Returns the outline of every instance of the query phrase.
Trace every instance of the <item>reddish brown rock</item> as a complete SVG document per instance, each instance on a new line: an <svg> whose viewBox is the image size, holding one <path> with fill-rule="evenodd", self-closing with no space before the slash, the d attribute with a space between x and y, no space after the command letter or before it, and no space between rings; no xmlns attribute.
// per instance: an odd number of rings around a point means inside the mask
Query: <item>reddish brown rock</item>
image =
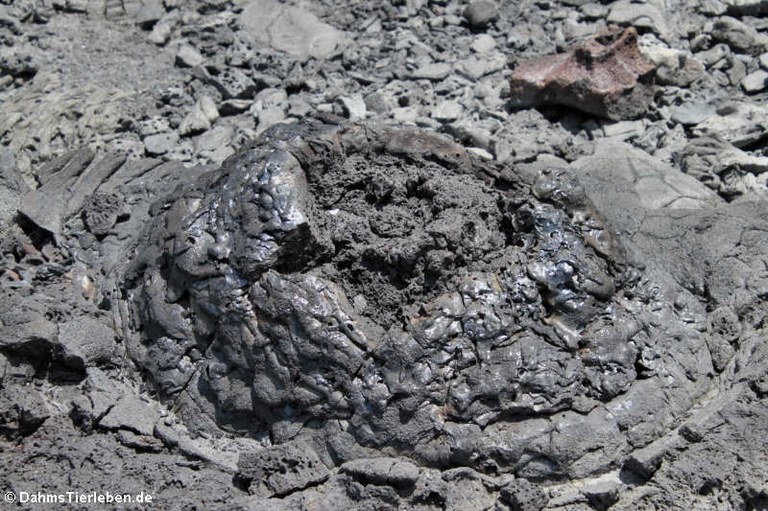
<svg viewBox="0 0 768 511"><path fill-rule="evenodd" d="M640 54L637 47L637 31L633 28L621 29L615 26L610 26L583 43L575 46L565 53L547 56L520 63L510 78L512 106L523 107L546 105L565 105L593 114L615 120L638 117L645 112L652 99L654 65Z"/></svg>

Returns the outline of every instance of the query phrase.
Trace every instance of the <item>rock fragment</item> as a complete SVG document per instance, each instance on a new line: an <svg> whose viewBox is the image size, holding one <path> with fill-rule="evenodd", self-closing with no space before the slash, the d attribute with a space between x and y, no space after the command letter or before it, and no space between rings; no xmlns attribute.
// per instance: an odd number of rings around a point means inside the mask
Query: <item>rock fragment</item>
<svg viewBox="0 0 768 511"><path fill-rule="evenodd" d="M593 508L599 511L603 511L607 510L618 501L622 487L619 482L612 481L600 481L586 486L581 492L586 496L589 503Z"/></svg>
<svg viewBox="0 0 768 511"><path fill-rule="evenodd" d="M760 55L759 60L760 67L763 69L768 69L768 52L767 52Z"/></svg>
<svg viewBox="0 0 768 511"><path fill-rule="evenodd" d="M95 364L109 362L116 346L114 330L108 326L104 322L89 316L82 316L66 322L59 324L59 335L58 340L62 347L65 362L70 364L79 369Z"/></svg>
<svg viewBox="0 0 768 511"><path fill-rule="evenodd" d="M753 94L765 90L768 85L768 71L761 69L753 72L746 76L741 82L742 87L747 94Z"/></svg>
<svg viewBox="0 0 768 511"><path fill-rule="evenodd" d="M248 99L257 88L253 78L246 72L240 68L227 67L218 74L210 77L209 80L221 93L225 99Z"/></svg>
<svg viewBox="0 0 768 511"><path fill-rule="evenodd" d="M93 234L97 236L102 236L106 234L110 231L117 221L118 216L121 212L123 207L122 197L114 193L95 192L88 197L83 207L82 214L85 227Z"/></svg>
<svg viewBox="0 0 768 511"><path fill-rule="evenodd" d="M656 78L660 84L684 87L689 85L703 75L705 71L704 65L688 52L664 47L660 45L654 45L650 46L644 46L640 48L641 53L649 59L656 67Z"/></svg>
<svg viewBox="0 0 768 511"><path fill-rule="evenodd" d="M483 77L492 73L503 70L507 67L507 60L503 53L497 51L490 52L478 57L470 57L459 62L456 69L463 75L474 81L478 80Z"/></svg>
<svg viewBox="0 0 768 511"><path fill-rule="evenodd" d="M711 33L714 40L728 44L733 49L739 51L757 55L768 50L768 36L760 33L753 27L737 19L728 16L724 16L717 19L714 23Z"/></svg>
<svg viewBox="0 0 768 511"><path fill-rule="evenodd" d="M686 126L696 125L702 122L716 114L716 107L708 102L699 101L688 102L669 108L668 111L672 120Z"/></svg>
<svg viewBox="0 0 768 511"><path fill-rule="evenodd" d="M752 155L724 141L705 136L692 140L685 148L682 153L681 164L683 171L699 180L725 197L730 199L744 194L751 191L761 194L767 193L766 184L768 177L768 157Z"/></svg>
<svg viewBox="0 0 768 511"><path fill-rule="evenodd" d="M162 18L165 13L165 9L161 0L143 0L142 4L136 15L136 23L142 28L146 30L150 29Z"/></svg>
<svg viewBox="0 0 768 511"><path fill-rule="evenodd" d="M135 395L129 394L117 401L114 405L99 422L99 426L109 429L126 429L145 436L152 436L155 424L159 418L159 414L145 402Z"/></svg>
<svg viewBox="0 0 768 511"><path fill-rule="evenodd" d="M234 130L231 126L225 125L216 125L215 127L195 139L195 149L199 152L214 151L230 145L234 136Z"/></svg>
<svg viewBox="0 0 768 511"><path fill-rule="evenodd" d="M657 7L651 3L637 3L630 0L620 0L611 4L611 9L607 17L606 21L611 24L615 24L623 26L632 26L638 29L644 29L652 31L660 36L665 37L669 31L665 14Z"/></svg>
<svg viewBox="0 0 768 511"><path fill-rule="evenodd" d="M143 140L147 154L157 156L165 154L173 150L179 139L178 133L174 131L175 132L166 132L148 136Z"/></svg>
<svg viewBox="0 0 768 511"><path fill-rule="evenodd" d="M411 79L424 79L434 81L439 81L445 79L451 72L452 68L450 64L446 63L431 63L433 64L428 64L414 70L411 74Z"/></svg>
<svg viewBox="0 0 768 511"><path fill-rule="evenodd" d="M29 189L16 168L15 158L12 151L8 148L2 147L0 150L0 230L9 221L13 218L20 204L21 196L29 191Z"/></svg>
<svg viewBox="0 0 768 511"><path fill-rule="evenodd" d="M739 15L756 16L763 14L768 13L768 1L764 0L720 0L726 7L729 14Z"/></svg>
<svg viewBox="0 0 768 511"><path fill-rule="evenodd" d="M517 479L500 488L500 499L512 509L518 511L539 511L544 508L549 500L542 488L532 483L526 479Z"/></svg>
<svg viewBox="0 0 768 511"><path fill-rule="evenodd" d="M344 96L339 98L339 103L342 113L351 121L357 121L365 118L366 114L366 106L362 96L358 94L353 96Z"/></svg>
<svg viewBox="0 0 768 511"><path fill-rule="evenodd" d="M488 52L492 50L496 47L496 43L493 37L487 34L479 34L475 39L470 46L473 51L477 53L484 53Z"/></svg>
<svg viewBox="0 0 768 511"><path fill-rule="evenodd" d="M465 10L463 15L470 27L475 30L480 30L485 29L488 25L499 17L499 9L495 2L488 0L474 0Z"/></svg>
<svg viewBox="0 0 768 511"><path fill-rule="evenodd" d="M436 105L431 114L432 117L437 120L443 122L449 122L457 119L462 113L464 109L460 103L454 100L445 100Z"/></svg>
<svg viewBox="0 0 768 511"><path fill-rule="evenodd" d="M321 21L306 8L281 4L275 0L252 0L243 9L238 19L244 35L257 46L269 46L290 55L304 62L311 57L325 59L333 55L346 39L346 34Z"/></svg>
<svg viewBox="0 0 768 511"><path fill-rule="evenodd" d="M202 96L195 104L192 110L183 120L179 128L180 135L185 136L203 132L209 129L211 125L219 116L215 103L210 96Z"/></svg>
<svg viewBox="0 0 768 511"><path fill-rule="evenodd" d="M693 128L693 133L697 136L710 136L730 143L740 148L752 145L762 140L768 136L768 106L745 102L729 102L717 108L716 115L710 117Z"/></svg>
<svg viewBox="0 0 768 511"><path fill-rule="evenodd" d="M419 468L411 462L396 458L375 458L371 459L358 459L347 462L340 467L341 472L348 474L354 478L371 484L392 486L396 488L406 489L415 485L419 477Z"/></svg>
<svg viewBox="0 0 768 511"><path fill-rule="evenodd" d="M322 462L312 447L303 442L294 442L273 447L259 451L241 453L238 463L238 476L243 480L249 483L249 493L263 497L267 497L275 495L283 495L324 481L328 476L329 470Z"/></svg>
<svg viewBox="0 0 768 511"><path fill-rule="evenodd" d="M177 66L184 67L195 67L203 63L203 57L197 49L188 44L182 44L177 51L175 61Z"/></svg>
<svg viewBox="0 0 768 511"><path fill-rule="evenodd" d="M573 107L588 113L615 120L638 117L646 111L652 99L652 87L651 82L654 66L639 53L637 46L637 31L633 28L622 30L616 27L611 27L597 34L585 43L571 48L568 52L523 62L515 69L510 79L510 95L512 106L523 107L546 105L561 105Z"/></svg>

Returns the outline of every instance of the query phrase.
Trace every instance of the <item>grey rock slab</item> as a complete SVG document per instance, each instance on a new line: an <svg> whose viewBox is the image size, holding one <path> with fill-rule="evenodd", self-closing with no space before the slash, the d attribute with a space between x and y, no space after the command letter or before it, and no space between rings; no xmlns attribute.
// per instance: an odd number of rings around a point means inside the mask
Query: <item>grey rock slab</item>
<svg viewBox="0 0 768 511"><path fill-rule="evenodd" d="M110 378L109 374L103 370L96 367L86 367L87 378L83 382L82 387L89 401L91 418L94 422L103 417L117 402L121 397L132 392L131 388Z"/></svg>
<svg viewBox="0 0 768 511"><path fill-rule="evenodd" d="M699 51L694 55L698 59L708 68L713 66L718 67L732 54L732 52L729 46L723 43L719 43L704 51Z"/></svg>
<svg viewBox="0 0 768 511"><path fill-rule="evenodd" d="M0 148L0 229L2 229L4 224L14 217L21 201L21 197L29 191L28 185L23 180L16 168L15 159L12 151L8 148Z"/></svg>
<svg viewBox="0 0 768 511"><path fill-rule="evenodd" d="M160 415L153 407L134 394L122 396L99 422L99 426L108 429L127 429L146 436L152 436L157 421Z"/></svg>
<svg viewBox="0 0 768 511"><path fill-rule="evenodd" d="M166 419L157 422L154 429L154 436L160 440L165 446L177 450L187 457L202 460L228 473L233 474L237 473L237 463L240 450L228 445L221 445L227 441L223 440L218 441L194 436L183 425L172 423L168 424ZM246 439L239 439L243 443L247 443ZM256 448L251 444L250 449Z"/></svg>
<svg viewBox="0 0 768 511"><path fill-rule="evenodd" d="M88 11L88 7L90 0L66 0L63 10L66 12L85 13Z"/></svg>
<svg viewBox="0 0 768 511"><path fill-rule="evenodd" d="M257 451L240 453L238 464L238 472L240 477L250 482L249 493L265 497L276 495L282 495L320 483L328 478L329 470L322 462L312 447L304 442L298 441Z"/></svg>
<svg viewBox="0 0 768 511"><path fill-rule="evenodd" d="M525 479L519 478L507 484L501 488L499 495L500 500L514 510L521 511L540 511L547 505L549 498L540 485L535 484Z"/></svg>
<svg viewBox="0 0 768 511"><path fill-rule="evenodd" d="M176 65L183 67L194 67L202 64L204 59L198 50L194 47L188 44L181 44L177 51L175 59Z"/></svg>
<svg viewBox="0 0 768 511"><path fill-rule="evenodd" d="M288 101L289 105L288 110L288 114L295 117L300 118L304 117L312 111L312 107L306 98L295 95L290 96ZM368 107L366 102L366 112Z"/></svg>
<svg viewBox="0 0 768 511"><path fill-rule="evenodd" d="M215 102L212 97L207 95L203 95L198 99L196 103L196 107L202 112L206 119L213 123L215 121L219 118L219 113Z"/></svg>
<svg viewBox="0 0 768 511"><path fill-rule="evenodd" d="M350 96L342 96L338 100L345 116L352 122L360 120L365 118L367 108L365 102L360 94Z"/></svg>
<svg viewBox="0 0 768 511"><path fill-rule="evenodd" d="M693 101L683 103L680 105L669 107L667 111L671 119L676 122L688 126L696 125L706 120L716 114L716 107L708 102L702 101Z"/></svg>
<svg viewBox="0 0 768 511"><path fill-rule="evenodd" d="M760 69L747 75L741 82L742 87L747 94L753 94L765 90L768 85L768 71Z"/></svg>
<svg viewBox="0 0 768 511"><path fill-rule="evenodd" d="M148 136L143 141L147 154L154 156L166 154L174 149L179 140L179 134L174 131L170 132L166 132Z"/></svg>
<svg viewBox="0 0 768 511"><path fill-rule="evenodd" d="M184 118L179 126L179 134L182 136L186 136L196 134L208 130L211 126L211 122L200 108L194 107Z"/></svg>
<svg viewBox="0 0 768 511"><path fill-rule="evenodd" d="M634 232L643 218L645 211L672 208L702 208L713 202L719 202L717 195L695 179L672 168L641 150L622 142L606 139L596 142L594 154L577 159L571 165L578 178L586 184L586 192L595 203L598 209L608 220L616 230Z"/></svg>
<svg viewBox="0 0 768 511"><path fill-rule="evenodd" d="M321 21L306 8L282 4L274 0L253 0L243 8L238 20L242 34L258 46L269 46L290 55L304 62L311 57L323 59L333 56L348 38L345 33Z"/></svg>
<svg viewBox="0 0 768 511"><path fill-rule="evenodd" d="M64 358L80 367L100 363L108 362L114 353L116 346L114 329L101 320L88 316L82 316L66 322L59 324L58 342L62 345Z"/></svg>
<svg viewBox="0 0 768 511"><path fill-rule="evenodd" d="M476 30L480 30L485 28L499 17L499 9L496 3L490 0L473 0L463 12L463 16L471 28Z"/></svg>
<svg viewBox="0 0 768 511"><path fill-rule="evenodd" d="M195 139L195 148L197 152L208 151L214 151L230 145L234 136L234 129L232 126L218 125Z"/></svg>
<svg viewBox="0 0 768 511"><path fill-rule="evenodd" d="M738 15L745 15L754 16L767 13L768 11L768 1L764 0L720 0L727 8L727 12Z"/></svg>
<svg viewBox="0 0 768 511"><path fill-rule="evenodd" d="M487 34L481 34L476 36L472 43L470 47L474 52L479 53L486 53L492 50L496 47L496 43L494 38Z"/></svg>
<svg viewBox="0 0 768 511"><path fill-rule="evenodd" d="M507 58L500 52L490 52L485 54L470 57L461 61L457 64L457 70L472 80L477 80L488 75L507 68Z"/></svg>
<svg viewBox="0 0 768 511"><path fill-rule="evenodd" d="M742 147L751 145L765 138L768 133L768 106L764 105L744 102L732 102L718 108L717 114L700 123L691 130L695 136L710 136L730 143L737 147Z"/></svg>
<svg viewBox="0 0 768 511"><path fill-rule="evenodd" d="M42 342L50 346L56 343L58 331L57 325L47 319L45 313L47 309L46 305L28 297L13 300L0 300L0 323L5 327L4 334L0 339L0 347L6 350L18 350L28 345L30 346Z"/></svg>
<svg viewBox="0 0 768 511"><path fill-rule="evenodd" d="M139 121L138 126L138 133L140 137L144 138L148 136L153 135L171 130L170 125L167 118L159 116L155 116Z"/></svg>
<svg viewBox="0 0 768 511"><path fill-rule="evenodd" d="M489 152L482 148L476 147L470 147L466 149L470 153L482 159L487 160L493 160L494 156Z"/></svg>
<svg viewBox="0 0 768 511"><path fill-rule="evenodd" d="M256 111L265 110L271 108L277 108L285 110L288 105L288 95L285 89L281 88L266 88L257 93L254 98L253 109Z"/></svg>
<svg viewBox="0 0 768 511"><path fill-rule="evenodd" d="M258 120L256 135L263 133L263 131L276 124L286 119L286 114L283 108L279 107L270 107L258 112L256 116Z"/></svg>
<svg viewBox="0 0 768 511"><path fill-rule="evenodd" d="M442 122L449 122L455 120L460 117L464 110L462 106L459 102L451 100L447 100L441 102L435 106L430 115L435 119Z"/></svg>
<svg viewBox="0 0 768 511"><path fill-rule="evenodd" d="M635 3L628 0L621 0L612 3L606 22L625 26L630 25L642 29L646 29L650 30L664 38L668 35L669 29L666 16L658 7L651 3Z"/></svg>
<svg viewBox="0 0 768 511"><path fill-rule="evenodd" d="M447 63L430 63L432 64L427 64L414 70L409 76L413 79L425 79L433 81L439 81L445 79L452 72L452 66Z"/></svg>
<svg viewBox="0 0 768 511"><path fill-rule="evenodd" d="M732 197L735 191L731 181L734 175L747 176L743 174L762 175L768 171L768 157L762 156L757 156L741 150L726 142L710 137L700 137L692 140L684 149L681 154L681 167L688 174L703 182L708 186ZM760 190L755 180L754 187L756 192L767 192L764 188ZM747 189L741 191L738 195L743 194Z"/></svg>
<svg viewBox="0 0 768 511"><path fill-rule="evenodd" d="M249 43L239 38L236 38L233 44L227 48L226 55L226 61L228 65L238 67L247 67L249 64L254 54L253 49Z"/></svg>
<svg viewBox="0 0 768 511"><path fill-rule="evenodd" d="M549 441L543 446L542 453L550 459L558 459L561 466L571 478L581 478L594 473L598 473L606 468L617 459L626 443L612 414L601 407L597 407L585 416L572 412L566 412L552 418L553 428Z"/></svg>
<svg viewBox="0 0 768 511"><path fill-rule="evenodd" d="M617 481L601 481L589 484L582 489L582 491L591 506L595 509L601 511L607 510L618 501L620 494L623 489L623 485Z"/></svg>
<svg viewBox="0 0 768 511"><path fill-rule="evenodd" d="M222 102L219 107L220 114L224 116L236 115L245 112L251 108L252 104L252 100L246 99L230 99Z"/></svg>
<svg viewBox="0 0 768 511"><path fill-rule="evenodd" d="M609 11L607 7L598 3L590 2L580 4L579 9L583 16L588 19L593 20L599 19L605 17Z"/></svg>
<svg viewBox="0 0 768 511"><path fill-rule="evenodd" d="M118 430L118 441L123 445L140 451L159 452L163 449L163 445L162 441L154 437L139 435L129 430L120 429L122 430Z"/></svg>
<svg viewBox="0 0 768 511"><path fill-rule="evenodd" d="M108 154L101 158L95 159L94 153L86 147L63 155L40 169L38 178L44 185L31 191L24 196L19 212L31 220L37 225L58 237L61 233L62 223L81 210L86 200L115 172L122 166L126 159L125 155L115 154ZM67 189L70 193L62 194L61 189Z"/></svg>
<svg viewBox="0 0 768 511"><path fill-rule="evenodd" d="M249 99L257 89L256 84L253 79L248 73L241 69L232 67L225 67L219 74L210 76L208 79L221 93L225 99Z"/></svg>
<svg viewBox="0 0 768 511"><path fill-rule="evenodd" d="M191 140L186 139L184 140L180 140L171 150L164 154L164 158L171 160L182 161L191 161L194 155L194 146Z"/></svg>
<svg viewBox="0 0 768 511"><path fill-rule="evenodd" d="M354 460L343 464L340 468L340 472L348 474L355 479L361 480L373 484L390 486L403 489L415 485L420 473L419 468L411 462L396 458L384 458L360 459Z"/></svg>
<svg viewBox="0 0 768 511"><path fill-rule="evenodd" d="M161 0L143 0L141 7L136 14L135 19L137 24L144 29L151 29L165 14L165 9Z"/></svg>
<svg viewBox="0 0 768 511"><path fill-rule="evenodd" d="M402 107L391 109L391 114L394 120L399 124L414 125L416 121L420 114L420 108L417 106L410 106L406 107Z"/></svg>
<svg viewBox="0 0 768 511"><path fill-rule="evenodd" d="M768 69L768 52L767 52L760 55L759 60L760 67L764 69Z"/></svg>
<svg viewBox="0 0 768 511"><path fill-rule="evenodd" d="M179 133L183 136L189 135L206 131L210 128L212 123L218 119L219 115L215 102L211 97L206 95L201 97L195 104L191 112L186 115L179 127Z"/></svg>
<svg viewBox="0 0 768 511"><path fill-rule="evenodd" d="M711 35L716 41L728 44L732 49L756 55L765 52L768 47L768 36L759 32L753 27L735 18L727 16L722 16L714 21Z"/></svg>
<svg viewBox="0 0 768 511"><path fill-rule="evenodd" d="M153 26L151 31L147 38L152 43L161 46L165 45L169 41L174 27L172 23L162 20Z"/></svg>
<svg viewBox="0 0 768 511"><path fill-rule="evenodd" d="M640 52L656 65L656 76L659 83L667 85L685 86L689 85L703 75L705 71L704 65L690 53L681 50L666 48L660 45L640 45Z"/></svg>

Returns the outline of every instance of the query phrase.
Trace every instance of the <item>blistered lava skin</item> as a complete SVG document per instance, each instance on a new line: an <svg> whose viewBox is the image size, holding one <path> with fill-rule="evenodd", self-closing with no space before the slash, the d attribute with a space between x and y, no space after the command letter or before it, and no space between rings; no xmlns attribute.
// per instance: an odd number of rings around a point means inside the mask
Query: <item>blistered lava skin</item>
<svg viewBox="0 0 768 511"><path fill-rule="evenodd" d="M477 464L461 453L478 448L476 428L569 411L579 402L607 400L625 391L634 382L637 350L630 340L640 328L616 300L624 282L620 249L580 189L559 171L546 172L532 190L520 183L497 185L498 169L472 159L462 147L440 137L415 130L358 125L345 128L311 124L270 129L255 145L226 161L221 170L169 198L149 231L143 253L143 278L127 279L137 322L143 326L142 341L132 346L132 357L164 395L173 396L190 417L202 412L211 426L242 432L269 431L273 442L283 442L307 430L320 431L340 421L360 444L398 450L430 464ZM501 470L512 470L516 463L498 461Z"/></svg>

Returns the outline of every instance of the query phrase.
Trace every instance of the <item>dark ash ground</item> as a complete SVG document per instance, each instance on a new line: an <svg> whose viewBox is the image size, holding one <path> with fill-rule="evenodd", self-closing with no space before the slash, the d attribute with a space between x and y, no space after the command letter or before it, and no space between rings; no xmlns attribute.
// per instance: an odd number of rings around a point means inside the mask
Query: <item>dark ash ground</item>
<svg viewBox="0 0 768 511"><path fill-rule="evenodd" d="M768 509L768 341L768 225L766 196L768 112L768 3L759 0L466 2L454 1L357 2L32 0L0 4L0 466L0 490L17 492L108 491L153 494L155 509ZM640 99L610 112L643 112L635 119L611 121L557 105L523 108L509 79L519 62L569 48L610 24L637 28L641 53L656 67ZM52 509L51 505L15 504L19 509Z"/></svg>

